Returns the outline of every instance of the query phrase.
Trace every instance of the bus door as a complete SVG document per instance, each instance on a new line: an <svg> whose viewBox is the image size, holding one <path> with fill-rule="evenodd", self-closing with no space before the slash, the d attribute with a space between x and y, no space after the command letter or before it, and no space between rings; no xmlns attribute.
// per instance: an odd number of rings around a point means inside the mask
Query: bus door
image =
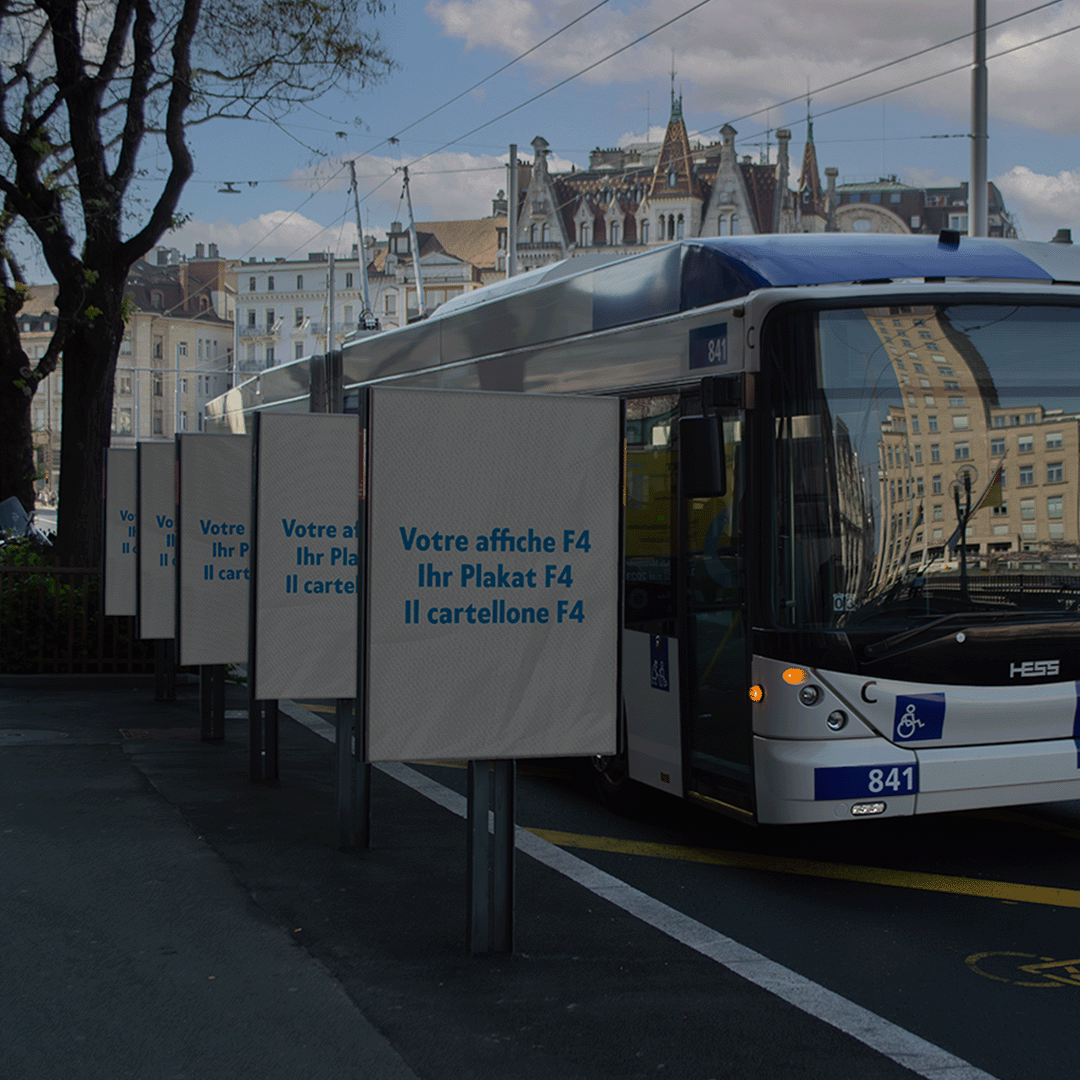
<svg viewBox="0 0 1080 1080"><path fill-rule="evenodd" d="M682 702L684 779L687 796L742 817L753 816L752 754L748 648L741 507L745 465L741 377L714 380L716 400L741 403L709 406L706 411L722 420L724 483L718 485L716 467L702 469L702 456L718 455L719 431L714 426L712 440L701 438L703 409L700 388L683 393L680 403L678 500L679 504L678 609ZM726 489L723 495L713 493L720 485Z"/></svg>

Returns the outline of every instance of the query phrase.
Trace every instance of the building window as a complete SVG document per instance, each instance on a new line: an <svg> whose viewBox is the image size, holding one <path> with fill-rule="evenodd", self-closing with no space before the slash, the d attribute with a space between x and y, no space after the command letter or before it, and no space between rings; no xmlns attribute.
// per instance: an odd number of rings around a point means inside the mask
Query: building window
<svg viewBox="0 0 1080 1080"><path fill-rule="evenodd" d="M298 292L304 287L304 274L296 274L296 288Z"/></svg>
<svg viewBox="0 0 1080 1080"><path fill-rule="evenodd" d="M1036 413L1028 413L1024 415L1024 424L1037 424L1039 421L1039 415Z"/></svg>
<svg viewBox="0 0 1080 1080"><path fill-rule="evenodd" d="M939 431L938 424L938 419L936 415L928 415L927 419L928 423L928 431L932 433ZM926 403L932 406L933 402L930 396L927 396Z"/></svg>
<svg viewBox="0 0 1080 1080"><path fill-rule="evenodd" d="M1019 486L1034 486L1034 466L1030 465L1024 465L1019 467Z"/></svg>
<svg viewBox="0 0 1080 1080"><path fill-rule="evenodd" d="M197 412L197 430L201 432L203 429L203 413L201 410Z"/></svg>
<svg viewBox="0 0 1080 1080"><path fill-rule="evenodd" d="M967 460L970 456L970 444L966 441L962 442L956 442L954 445L954 460Z"/></svg>
<svg viewBox="0 0 1080 1080"><path fill-rule="evenodd" d="M969 417L965 414L955 415L952 418L952 426L953 430L968 430L969 426Z"/></svg>
<svg viewBox="0 0 1080 1080"><path fill-rule="evenodd" d="M640 224L640 229L641 243L646 245L649 241L649 223L648 219L643 219Z"/></svg>
<svg viewBox="0 0 1080 1080"><path fill-rule="evenodd" d="M591 231L588 225L582 223L580 230L581 239L580 242L580 246L586 247L591 245Z"/></svg>
<svg viewBox="0 0 1080 1080"><path fill-rule="evenodd" d="M163 396L163 377L159 374L154 374L152 377L152 393L154 397L159 397Z"/></svg>
<svg viewBox="0 0 1080 1080"><path fill-rule="evenodd" d="M353 288L354 276L352 272L347 272L345 275L345 288Z"/></svg>
<svg viewBox="0 0 1080 1080"><path fill-rule="evenodd" d="M384 298L385 312L388 315L396 315L396 294L392 293L387 293Z"/></svg>
<svg viewBox="0 0 1080 1080"><path fill-rule="evenodd" d="M113 433L121 435L130 435L132 432L132 409L129 407L122 407L113 409Z"/></svg>
<svg viewBox="0 0 1080 1080"><path fill-rule="evenodd" d="M1046 450L1059 449L1063 447L1063 432L1046 433Z"/></svg>
<svg viewBox="0 0 1080 1080"><path fill-rule="evenodd" d="M932 494L942 494L942 478L941 474L937 474L932 477Z"/></svg>
<svg viewBox="0 0 1080 1080"><path fill-rule="evenodd" d="M266 327L268 332L272 330L276 321L275 312L275 308L267 308L265 313L266 321Z"/></svg>
<svg viewBox="0 0 1080 1080"><path fill-rule="evenodd" d="M1006 426L1007 422L1007 418L1002 415L995 415L992 419L992 426L996 428L1001 428Z"/></svg>
<svg viewBox="0 0 1080 1080"><path fill-rule="evenodd" d="M734 212L731 216L731 236L740 235L739 219L739 215Z"/></svg>
<svg viewBox="0 0 1080 1080"><path fill-rule="evenodd" d="M119 351L120 355L132 355L132 340L129 334L122 338Z"/></svg>
<svg viewBox="0 0 1080 1080"><path fill-rule="evenodd" d="M180 394L187 394L187 378L180 378Z"/></svg>
<svg viewBox="0 0 1080 1080"><path fill-rule="evenodd" d="M117 393L126 396L130 396L132 392L132 375L119 375L117 381Z"/></svg>
<svg viewBox="0 0 1080 1080"><path fill-rule="evenodd" d="M943 504L935 504L933 507L933 520L938 521L943 520Z"/></svg>
<svg viewBox="0 0 1080 1080"><path fill-rule="evenodd" d="M1035 502L1034 498L1020 499L1020 515L1022 520L1034 520L1036 512Z"/></svg>
<svg viewBox="0 0 1080 1080"><path fill-rule="evenodd" d="M614 245L619 245L619 225L616 221L609 223L609 244ZM547 231L548 227L545 223L545 232Z"/></svg>
<svg viewBox="0 0 1080 1080"><path fill-rule="evenodd" d="M914 450L914 460L916 465L923 465L923 460L922 449L921 445L915 445Z"/></svg>
<svg viewBox="0 0 1080 1080"><path fill-rule="evenodd" d="M248 286L249 292L256 292L256 276L250 276Z"/></svg>
<svg viewBox="0 0 1080 1080"><path fill-rule="evenodd" d="M684 239L684 230L685 226L684 221L684 215L679 214L677 218L676 227L676 239Z"/></svg>
<svg viewBox="0 0 1080 1080"><path fill-rule="evenodd" d="M949 407L956 409L966 407L964 396L949 396Z"/></svg>
<svg viewBox="0 0 1080 1080"><path fill-rule="evenodd" d="M931 444L930 448L931 454L931 463L939 463L941 459L940 452L940 444Z"/></svg>
<svg viewBox="0 0 1080 1080"><path fill-rule="evenodd" d="M990 451L991 455L999 457L1005 453L1005 438L992 438L990 442Z"/></svg>
<svg viewBox="0 0 1080 1080"><path fill-rule="evenodd" d="M1047 517L1050 519L1063 519L1063 496L1057 495L1047 497Z"/></svg>
<svg viewBox="0 0 1080 1080"><path fill-rule="evenodd" d="M151 294L151 306L156 309L162 309L164 305L164 300L163 293L159 291L153 291Z"/></svg>
<svg viewBox="0 0 1080 1080"><path fill-rule="evenodd" d="M155 411L153 415L152 424L152 433L156 435L163 435L163 411Z"/></svg>
<svg viewBox="0 0 1080 1080"><path fill-rule="evenodd" d="M275 279L273 275L269 275L267 281L267 291L275 291Z"/></svg>
<svg viewBox="0 0 1080 1080"><path fill-rule="evenodd" d="M916 478L916 493L917 497L922 497L924 494L924 479L921 475Z"/></svg>
<svg viewBox="0 0 1080 1080"><path fill-rule="evenodd" d="M304 355L303 340L297 340L294 345L294 359L302 359Z"/></svg>
<svg viewBox="0 0 1080 1080"><path fill-rule="evenodd" d="M1063 462L1047 463L1047 483L1059 483L1063 482Z"/></svg>
<svg viewBox="0 0 1080 1080"><path fill-rule="evenodd" d="M912 416L911 421L911 430L913 434L920 434L920 422L918 416ZM912 406L914 403L913 395L909 395Z"/></svg>
<svg viewBox="0 0 1080 1080"><path fill-rule="evenodd" d="M304 311L303 307L296 307L294 310L294 327L300 327L304 321Z"/></svg>
<svg viewBox="0 0 1080 1080"><path fill-rule="evenodd" d="M275 347L267 345L265 354L266 358L266 366L269 367L275 365Z"/></svg>
<svg viewBox="0 0 1080 1080"><path fill-rule="evenodd" d="M187 430L187 422L188 416L187 412L181 411L179 415L179 430L183 431Z"/></svg>
<svg viewBox="0 0 1080 1080"><path fill-rule="evenodd" d="M247 326L250 328L255 328L256 326L257 313L255 309L249 309L247 312Z"/></svg>
<svg viewBox="0 0 1080 1080"><path fill-rule="evenodd" d="M353 322L354 312L353 305L344 305L343 312L343 323L350 328Z"/></svg>
<svg viewBox="0 0 1080 1080"><path fill-rule="evenodd" d="M1021 453L1030 453L1034 451L1034 438L1030 435L1026 435L1018 437L1018 451Z"/></svg>
<svg viewBox="0 0 1080 1080"><path fill-rule="evenodd" d="M1048 525L1048 535L1050 540L1064 540L1064 526L1063 522L1050 522Z"/></svg>
<svg viewBox="0 0 1080 1080"><path fill-rule="evenodd" d="M949 216L950 229L957 230L966 234L968 227L968 214L953 214Z"/></svg>

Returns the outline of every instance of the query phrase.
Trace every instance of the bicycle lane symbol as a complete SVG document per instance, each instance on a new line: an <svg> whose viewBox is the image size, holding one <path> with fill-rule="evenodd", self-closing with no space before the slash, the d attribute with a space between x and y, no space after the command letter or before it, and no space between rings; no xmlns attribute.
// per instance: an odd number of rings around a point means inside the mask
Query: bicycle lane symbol
<svg viewBox="0 0 1080 1080"><path fill-rule="evenodd" d="M1064 986L1074 986L1080 988L1080 958L1063 961L1044 956L1012 951L994 951L973 954L964 960L970 970L987 979L1026 987L1041 988L1058 988ZM1036 962L1022 963L1023 959Z"/></svg>

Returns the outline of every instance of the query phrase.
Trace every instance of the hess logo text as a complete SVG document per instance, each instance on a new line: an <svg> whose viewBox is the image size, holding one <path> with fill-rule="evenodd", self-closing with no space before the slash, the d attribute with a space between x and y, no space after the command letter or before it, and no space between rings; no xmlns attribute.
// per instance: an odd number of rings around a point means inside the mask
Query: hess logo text
<svg viewBox="0 0 1080 1080"><path fill-rule="evenodd" d="M1029 661L1010 664L1010 678L1042 677L1055 676L1059 674L1059 660Z"/></svg>

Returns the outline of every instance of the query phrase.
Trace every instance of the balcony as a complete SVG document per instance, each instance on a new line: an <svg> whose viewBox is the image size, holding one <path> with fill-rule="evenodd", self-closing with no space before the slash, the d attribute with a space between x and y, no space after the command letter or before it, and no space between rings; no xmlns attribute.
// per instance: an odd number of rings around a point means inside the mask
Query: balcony
<svg viewBox="0 0 1080 1080"><path fill-rule="evenodd" d="M238 331L239 337L244 340L275 340L279 338L283 320L278 320L272 324L239 326Z"/></svg>

